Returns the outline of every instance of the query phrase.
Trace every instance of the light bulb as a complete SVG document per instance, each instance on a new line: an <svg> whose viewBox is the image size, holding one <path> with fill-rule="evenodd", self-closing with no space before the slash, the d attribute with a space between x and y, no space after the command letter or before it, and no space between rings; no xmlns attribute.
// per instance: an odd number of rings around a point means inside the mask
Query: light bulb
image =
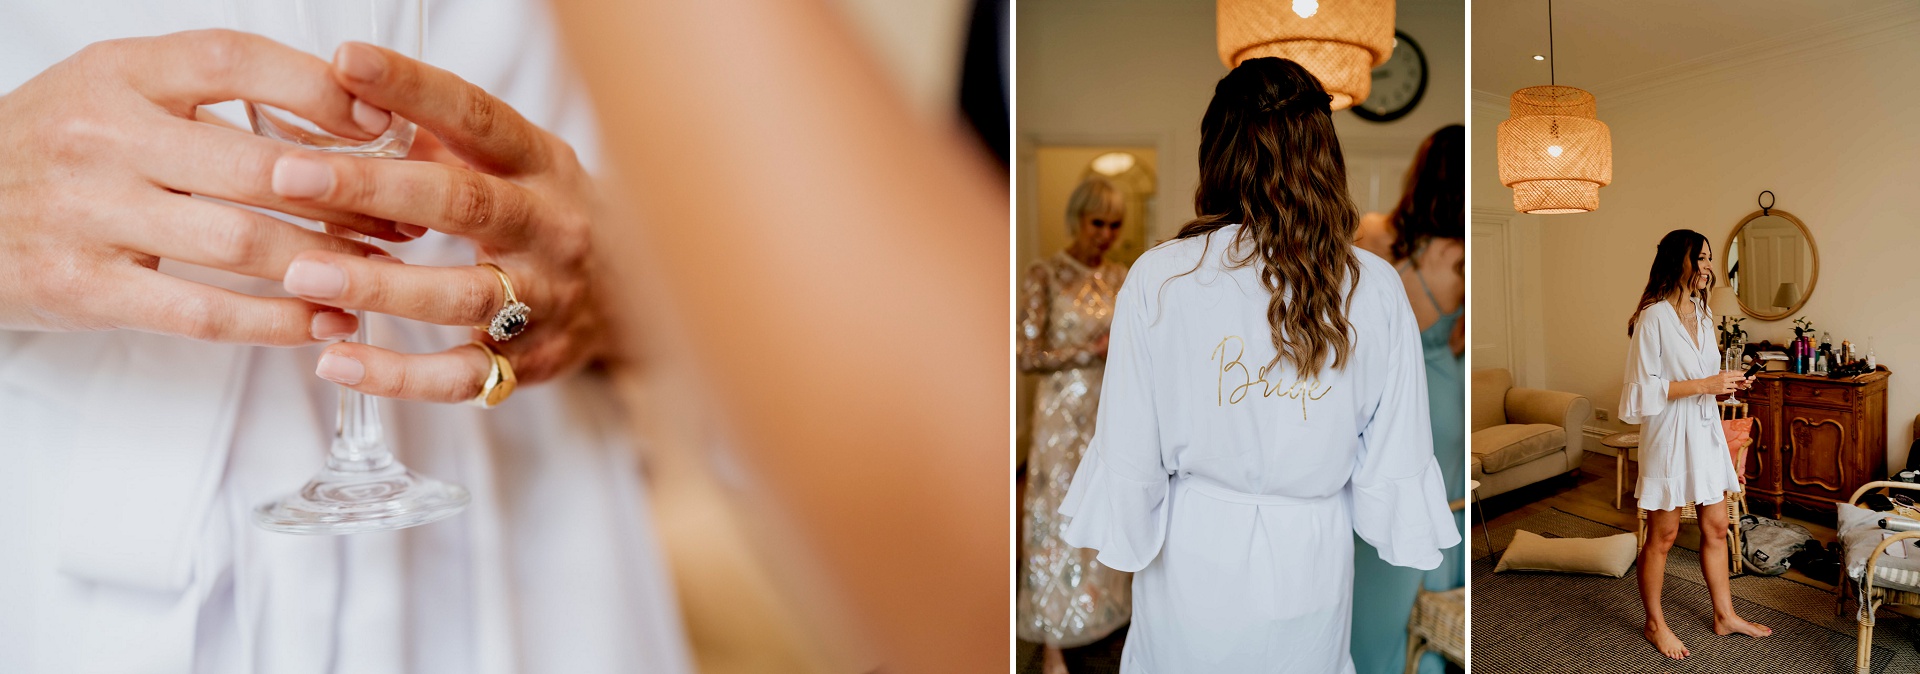
<svg viewBox="0 0 1920 674"><path fill-rule="evenodd" d="M1557 145L1547 147L1548 154L1553 157L1557 157L1561 156L1564 150L1561 146Z"/></svg>
<svg viewBox="0 0 1920 674"><path fill-rule="evenodd" d="M1109 152L1096 157L1091 163L1091 168L1098 173L1109 176L1118 176L1127 172L1133 168L1136 162L1135 156L1126 152Z"/></svg>
<svg viewBox="0 0 1920 674"><path fill-rule="evenodd" d="M1292 5L1292 10L1301 18L1308 18L1314 15L1317 11L1319 4L1317 0L1293 0Z"/></svg>

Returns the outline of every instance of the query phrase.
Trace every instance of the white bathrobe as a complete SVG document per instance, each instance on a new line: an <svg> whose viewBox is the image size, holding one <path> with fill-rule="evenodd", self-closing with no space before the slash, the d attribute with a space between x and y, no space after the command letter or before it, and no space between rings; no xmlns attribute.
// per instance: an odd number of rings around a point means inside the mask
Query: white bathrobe
<svg viewBox="0 0 1920 674"><path fill-rule="evenodd" d="M325 674L340 673L683 672L691 669L668 574L652 533L632 454L605 381L586 375L526 388L498 409L388 401L382 410L400 458L418 471L468 487L473 504L454 519L398 532L312 537L265 532L248 518L253 506L296 489L321 466L333 426L337 388L311 374L320 347L287 349L217 345L135 332L43 333L0 331L0 646L0 673L69 674L96 672ZM539 4L520 0L434 1L426 59L484 87L592 156L592 126L585 104L564 85L550 21ZM0 0L0 92L8 91L92 41L228 25L224 0L98 0L72 3ZM377 316L369 323L374 343L405 352L431 352L466 342L469 331ZM473 249L462 241L432 233L415 243L384 245L411 264L471 265ZM164 263L161 270L256 294L280 294L278 284Z"/></svg>
<svg viewBox="0 0 1920 674"><path fill-rule="evenodd" d="M1619 409L1620 420L1641 425L1639 452L1640 477L1635 491L1639 509L1670 510L1690 503L1705 504L1721 502L1726 492L1743 489L1730 455L1714 395L1695 395L1668 400L1669 384L1718 374L1722 360L1710 315L1695 299L1698 343L1690 335L1670 302L1657 302L1641 311L1628 354Z"/></svg>
<svg viewBox="0 0 1920 674"><path fill-rule="evenodd" d="M1441 562L1441 550L1460 543L1433 451L1419 332L1398 274L1384 260L1356 248L1363 272L1349 291L1353 350L1345 367L1303 377L1287 365L1262 373L1274 353L1266 313L1270 295L1258 279L1258 264L1231 270L1224 261L1237 224L1213 235L1165 243L1138 258L1118 296L1096 432L1060 511L1072 517L1064 536L1072 545L1097 549L1100 563L1135 574L1133 618L1122 660L1122 673L1353 672L1349 641L1355 531L1392 564L1431 570Z"/></svg>

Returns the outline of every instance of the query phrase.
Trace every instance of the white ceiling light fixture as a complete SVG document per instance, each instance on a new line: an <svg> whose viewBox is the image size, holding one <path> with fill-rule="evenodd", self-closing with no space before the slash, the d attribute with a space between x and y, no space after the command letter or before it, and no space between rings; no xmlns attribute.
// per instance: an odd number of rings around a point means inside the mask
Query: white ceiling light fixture
<svg viewBox="0 0 1920 674"><path fill-rule="evenodd" d="M1598 208L1598 190L1612 181L1610 129L1597 119L1597 103L1592 94L1581 89L1558 85L1553 66L1552 7L1548 0L1550 85L1523 88L1515 92L1510 99L1510 118L1498 125L1496 139L1501 183L1514 189L1514 206L1517 211L1532 214L1562 214L1590 212Z"/></svg>
<svg viewBox="0 0 1920 674"><path fill-rule="evenodd" d="M1137 160L1135 156L1127 152L1110 152L1098 156L1092 160L1091 166L1094 171L1110 177L1119 176L1128 172L1135 166Z"/></svg>

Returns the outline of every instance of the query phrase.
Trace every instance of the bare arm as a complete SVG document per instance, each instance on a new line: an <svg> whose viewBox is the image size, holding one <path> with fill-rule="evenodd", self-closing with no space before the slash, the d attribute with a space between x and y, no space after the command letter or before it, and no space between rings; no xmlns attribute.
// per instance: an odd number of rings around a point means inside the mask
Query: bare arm
<svg viewBox="0 0 1920 674"><path fill-rule="evenodd" d="M951 129L917 121L830 8L818 0L719 0L691 3L561 0L555 3L567 43L598 107L616 194L630 203L639 224L602 228L601 252L627 269L646 264L686 341L758 471L793 515L888 656L888 672L978 672L1005 668L1007 654L1008 467L1007 202L1005 179ZM614 297L613 312L642 323L659 323L634 292Z"/></svg>

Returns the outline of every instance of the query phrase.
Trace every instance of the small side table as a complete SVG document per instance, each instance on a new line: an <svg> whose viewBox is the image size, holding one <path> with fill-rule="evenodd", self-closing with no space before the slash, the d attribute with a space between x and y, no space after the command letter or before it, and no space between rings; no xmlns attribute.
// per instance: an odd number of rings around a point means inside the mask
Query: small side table
<svg viewBox="0 0 1920 674"><path fill-rule="evenodd" d="M1640 436L1638 431L1612 434L1602 439L1600 444L1614 449L1616 456L1616 478L1615 501L1616 509L1621 509L1628 461L1637 462L1637 452Z"/></svg>

